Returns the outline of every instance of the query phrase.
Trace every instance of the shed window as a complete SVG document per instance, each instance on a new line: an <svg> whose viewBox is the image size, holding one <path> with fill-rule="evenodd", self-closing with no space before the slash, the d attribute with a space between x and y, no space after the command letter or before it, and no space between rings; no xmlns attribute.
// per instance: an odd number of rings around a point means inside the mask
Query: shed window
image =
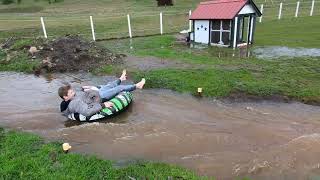
<svg viewBox="0 0 320 180"><path fill-rule="evenodd" d="M228 45L230 42L231 24L231 20L213 20L211 24L212 24L211 29L211 43L219 44L224 45Z"/></svg>

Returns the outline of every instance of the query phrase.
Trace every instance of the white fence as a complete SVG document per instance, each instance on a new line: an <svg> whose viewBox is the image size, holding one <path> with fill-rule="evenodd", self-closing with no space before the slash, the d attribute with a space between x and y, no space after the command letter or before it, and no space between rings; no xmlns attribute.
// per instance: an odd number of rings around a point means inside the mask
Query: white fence
<svg viewBox="0 0 320 180"><path fill-rule="evenodd" d="M277 12L277 19L279 19L279 20L283 18L283 9L286 8L287 8L287 13L289 12L293 12L294 9L294 16L291 16L290 13L285 16L288 17L294 17L296 18L300 16L299 11L300 13L300 9L302 9L300 5L301 4L300 1L295 2L297 3L286 3L280 2L278 7L279 7ZM315 0L310 1L312 2L303 2L304 7L302 8L306 11L303 12L308 12L309 16L313 16L314 14ZM263 17L271 17L272 15L271 16L268 12L266 16L264 13L264 4L261 4L260 9L263 15L259 18L259 21L261 24ZM309 7L307 3L311 3L309 5ZM271 9L270 7L269 9Z"/></svg>
<svg viewBox="0 0 320 180"><path fill-rule="evenodd" d="M159 34L163 35L165 30L164 27L163 18L164 14L163 12L160 12L159 17ZM128 13L127 16L127 22L126 22L128 26L128 37L132 38L134 35L132 31L132 26L131 17ZM94 24L93 20L94 18L93 16L89 16L90 21L90 25L93 42L94 41L96 40L96 36ZM44 37L47 38L48 38L47 33L47 31L45 23L45 19L44 17L40 17L41 23L42 28ZM187 21L189 22L189 26L187 30L189 30L190 32L192 24L191 21ZM191 9L187 14L190 16L191 14ZM46 18L47 20L51 18ZM148 17L146 16L141 16L144 17ZM148 30L152 30L154 29L150 29ZM185 18L188 19L188 17Z"/></svg>
<svg viewBox="0 0 320 180"><path fill-rule="evenodd" d="M81 35L85 35L94 41L97 39L104 39L115 38L111 35L118 34L117 38L122 37L127 37L132 38L136 36L150 35L146 31L152 32L152 34L161 34L183 31L181 30L191 31L192 26L192 22L187 19L191 14L191 9L187 12L177 13L173 14L173 12L160 12L157 14L148 14L140 13L131 15L129 14L122 16L104 17L100 16L78 17L66 17L60 18L54 17L40 17L40 22L42 29L42 35L46 38L63 34L57 30L58 29L63 29L64 34L73 34L74 31L67 32L70 30L76 29L79 24L83 27L89 27L81 30ZM278 5L274 4L260 4L260 10L263 15L257 19L261 23L268 19L282 19L285 17L298 18L302 16L314 16L314 12L316 5L319 1L312 0L307 2L306 1L293 3L280 2ZM25 27L33 23L38 24L36 20L29 20L26 19L22 20L26 24L20 25ZM121 26L121 30L114 29L110 26L101 26L104 23L108 23L117 26ZM0 18L0 26L6 27L1 22L6 21L17 21L17 25L20 20L16 19L10 20L6 20ZM68 28L64 28L63 23L69 23ZM96 29L95 25L99 25L100 27ZM16 27L13 31L20 28ZM55 23L55 27L51 25ZM48 24L50 28L46 27ZM7 32L11 31L9 28ZM168 21L173 21L169 23Z"/></svg>

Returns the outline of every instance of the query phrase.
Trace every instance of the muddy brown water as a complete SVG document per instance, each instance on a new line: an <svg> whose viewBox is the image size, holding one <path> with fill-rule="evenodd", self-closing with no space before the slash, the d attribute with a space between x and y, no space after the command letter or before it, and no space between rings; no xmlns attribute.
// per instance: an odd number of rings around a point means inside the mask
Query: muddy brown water
<svg viewBox="0 0 320 180"><path fill-rule="evenodd" d="M179 165L194 170L199 174L214 176L220 179L233 179L238 176L245 176L257 179L316 179L320 177L320 107L296 103L257 102L253 103L225 103L212 99L200 99L184 94L179 94L165 90L143 90L134 92L134 102L128 110L108 122L76 124L60 115L58 106L60 101L57 95L57 88L65 82L70 82L75 86L102 83L106 79L89 75L57 74L47 77L38 77L16 73L0 73L0 126L37 133L49 140L57 140L70 143L73 147L72 152L94 154L104 158L115 160L119 166L137 160L147 160L165 162Z"/></svg>

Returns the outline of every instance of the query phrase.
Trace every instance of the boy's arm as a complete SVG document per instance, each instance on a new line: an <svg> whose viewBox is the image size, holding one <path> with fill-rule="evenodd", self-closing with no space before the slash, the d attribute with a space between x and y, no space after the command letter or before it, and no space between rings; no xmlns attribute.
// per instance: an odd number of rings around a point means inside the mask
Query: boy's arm
<svg viewBox="0 0 320 180"><path fill-rule="evenodd" d="M100 102L100 96L98 91L93 90L89 90L85 92L86 96L86 103L90 103L89 104L93 102L98 103Z"/></svg>
<svg viewBox="0 0 320 180"><path fill-rule="evenodd" d="M70 113L78 113L83 115L87 117L89 117L97 113L103 108L106 106L103 104L97 103L93 103L89 104L89 105L82 101L78 100L72 100L70 103L68 108Z"/></svg>

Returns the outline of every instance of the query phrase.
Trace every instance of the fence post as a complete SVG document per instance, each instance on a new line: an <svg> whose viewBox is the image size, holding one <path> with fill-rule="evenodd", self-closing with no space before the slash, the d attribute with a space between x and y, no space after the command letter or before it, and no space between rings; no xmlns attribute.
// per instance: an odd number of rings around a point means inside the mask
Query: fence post
<svg viewBox="0 0 320 180"><path fill-rule="evenodd" d="M314 15L313 14L314 6L315 1L313 0L312 1L312 3L310 12L310 16Z"/></svg>
<svg viewBox="0 0 320 180"><path fill-rule="evenodd" d="M93 23L93 19L91 15L90 17L90 21L92 34L93 41L95 41L96 40L95 35L94 27Z"/></svg>
<svg viewBox="0 0 320 180"><path fill-rule="evenodd" d="M260 7L261 14L263 14L263 4L261 4L261 9ZM261 15L259 19L260 24L262 21L262 15Z"/></svg>
<svg viewBox="0 0 320 180"><path fill-rule="evenodd" d="M191 32L192 28L192 22L193 21L189 20L189 32ZM190 18L192 13L190 9L189 12L189 18Z"/></svg>
<svg viewBox="0 0 320 180"><path fill-rule="evenodd" d="M280 3L279 12L278 19L281 19L282 7L282 2Z"/></svg>
<svg viewBox="0 0 320 180"><path fill-rule="evenodd" d="M162 36L163 32L163 16L161 11L160 13L160 33Z"/></svg>
<svg viewBox="0 0 320 180"><path fill-rule="evenodd" d="M44 35L44 36L47 40L47 35L45 26L43 17L40 18L41 22Z"/></svg>
<svg viewBox="0 0 320 180"><path fill-rule="evenodd" d="M128 27L129 33L129 37L132 38L131 25L130 20L130 16L131 15L127 14Z"/></svg>
<svg viewBox="0 0 320 180"><path fill-rule="evenodd" d="M298 17L299 10L300 2L299 0L297 3L295 15L295 17Z"/></svg>

